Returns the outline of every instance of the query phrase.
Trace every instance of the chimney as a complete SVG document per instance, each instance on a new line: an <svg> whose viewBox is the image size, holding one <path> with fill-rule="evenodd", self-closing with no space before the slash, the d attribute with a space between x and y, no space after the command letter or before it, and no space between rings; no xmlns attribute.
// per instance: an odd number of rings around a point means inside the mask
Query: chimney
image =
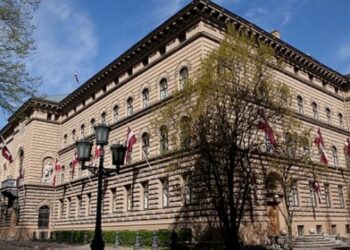
<svg viewBox="0 0 350 250"><path fill-rule="evenodd" d="M279 39L281 39L281 36L280 31L276 30L274 30L270 32L273 36Z"/></svg>

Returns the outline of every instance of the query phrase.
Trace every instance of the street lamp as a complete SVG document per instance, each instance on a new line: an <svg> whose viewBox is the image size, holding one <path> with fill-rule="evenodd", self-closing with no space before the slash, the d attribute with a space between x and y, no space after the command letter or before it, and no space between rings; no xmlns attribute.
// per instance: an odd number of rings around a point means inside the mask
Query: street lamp
<svg viewBox="0 0 350 250"><path fill-rule="evenodd" d="M102 236L101 220L102 200L102 178L108 176L112 173L119 173L120 165L124 165L124 160L126 148L125 146L118 144L111 146L112 156L112 163L117 167L114 169L106 169L103 167L104 157L104 151L103 147L108 144L108 141L110 129L107 125L102 123L95 126L96 145L100 146L100 150L101 150L98 168L92 165L87 166L84 162L90 161L91 156L92 142L84 139L80 140L76 142L77 152L77 159L81 164L83 169L87 169L98 177L97 204L96 213L95 232L94 237L90 245L92 250L104 250L104 242Z"/></svg>

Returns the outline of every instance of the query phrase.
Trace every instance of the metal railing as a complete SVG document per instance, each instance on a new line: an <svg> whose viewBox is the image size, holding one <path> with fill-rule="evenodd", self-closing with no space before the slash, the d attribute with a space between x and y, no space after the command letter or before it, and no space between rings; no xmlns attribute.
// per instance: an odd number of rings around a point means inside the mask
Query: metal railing
<svg viewBox="0 0 350 250"><path fill-rule="evenodd" d="M16 179L7 179L3 181L2 180L1 187L2 188L13 188L17 187L17 183Z"/></svg>

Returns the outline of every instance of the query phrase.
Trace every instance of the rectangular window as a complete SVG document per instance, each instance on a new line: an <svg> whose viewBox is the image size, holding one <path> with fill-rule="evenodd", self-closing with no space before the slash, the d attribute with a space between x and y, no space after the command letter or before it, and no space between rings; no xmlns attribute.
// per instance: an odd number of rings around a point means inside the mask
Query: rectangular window
<svg viewBox="0 0 350 250"><path fill-rule="evenodd" d="M63 217L64 207L64 202L61 198L59 201L59 218L62 218Z"/></svg>
<svg viewBox="0 0 350 250"><path fill-rule="evenodd" d="M316 234L321 235L322 233L322 225L316 225Z"/></svg>
<svg viewBox="0 0 350 250"><path fill-rule="evenodd" d="M147 182L143 184L143 209L146 210L149 208L149 186L148 182Z"/></svg>
<svg viewBox="0 0 350 250"><path fill-rule="evenodd" d="M133 207L132 193L132 189L130 184L129 186L126 186L126 194L127 198L126 201L126 205L127 211L131 211Z"/></svg>
<svg viewBox="0 0 350 250"><path fill-rule="evenodd" d="M324 184L325 194L325 204L327 208L330 208L331 206L331 201L329 188L329 184Z"/></svg>
<svg viewBox="0 0 350 250"><path fill-rule="evenodd" d="M340 204L340 208L344 208L345 207L344 200L343 192L343 188L340 184L338 187L339 200Z"/></svg>
<svg viewBox="0 0 350 250"><path fill-rule="evenodd" d="M192 183L192 179L190 174L188 174L184 177L185 183L185 205L189 205L192 204L193 200L192 197L193 195L192 186L193 188Z"/></svg>
<svg viewBox="0 0 350 250"><path fill-rule="evenodd" d="M162 182L162 201L163 207L168 207L169 205L169 186L168 179L164 179Z"/></svg>
<svg viewBox="0 0 350 250"><path fill-rule="evenodd" d="M66 217L69 218L70 216L70 214L71 210L70 212L71 208L70 210L71 204L71 200L69 197L67 200L66 213Z"/></svg>
<svg viewBox="0 0 350 250"><path fill-rule="evenodd" d="M87 193L86 200L86 214L88 217L91 213L91 209L92 211L91 206L92 201L91 198L91 193L89 193L88 195Z"/></svg>
<svg viewBox="0 0 350 250"><path fill-rule="evenodd" d="M76 214L77 218L81 213L82 205L82 200L80 195L78 195L76 201Z"/></svg>
<svg viewBox="0 0 350 250"><path fill-rule="evenodd" d="M300 236L304 235L304 225L298 225L297 228L298 236Z"/></svg>
<svg viewBox="0 0 350 250"><path fill-rule="evenodd" d="M116 197L117 199L116 193L117 195L116 190L116 188L112 188L110 193L111 195L110 206L111 210L110 208L111 213L116 212L116 199L117 201Z"/></svg>
<svg viewBox="0 0 350 250"><path fill-rule="evenodd" d="M295 180L292 181L291 192L291 196L290 194L291 201L291 205L297 207L295 206L299 206L298 189L297 181Z"/></svg>
<svg viewBox="0 0 350 250"><path fill-rule="evenodd" d="M346 233L349 234L350 234L350 224L347 224L345 225L346 229Z"/></svg>
<svg viewBox="0 0 350 250"><path fill-rule="evenodd" d="M332 235L336 235L337 233L337 231L336 224L332 224L334 225L331 225L331 233Z"/></svg>
<svg viewBox="0 0 350 250"><path fill-rule="evenodd" d="M310 203L312 207L316 207L316 193L315 191L314 182L309 182L310 199Z"/></svg>

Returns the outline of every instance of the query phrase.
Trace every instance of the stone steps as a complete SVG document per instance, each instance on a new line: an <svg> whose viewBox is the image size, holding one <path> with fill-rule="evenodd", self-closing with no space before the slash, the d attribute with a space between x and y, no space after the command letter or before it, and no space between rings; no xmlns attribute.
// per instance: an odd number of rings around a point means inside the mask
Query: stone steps
<svg viewBox="0 0 350 250"><path fill-rule="evenodd" d="M304 236L300 236L296 238L294 242L294 246L295 250L308 249L310 250L315 249L331 249L331 248L339 246L340 244L336 242L334 238L328 237L321 235L306 235Z"/></svg>

